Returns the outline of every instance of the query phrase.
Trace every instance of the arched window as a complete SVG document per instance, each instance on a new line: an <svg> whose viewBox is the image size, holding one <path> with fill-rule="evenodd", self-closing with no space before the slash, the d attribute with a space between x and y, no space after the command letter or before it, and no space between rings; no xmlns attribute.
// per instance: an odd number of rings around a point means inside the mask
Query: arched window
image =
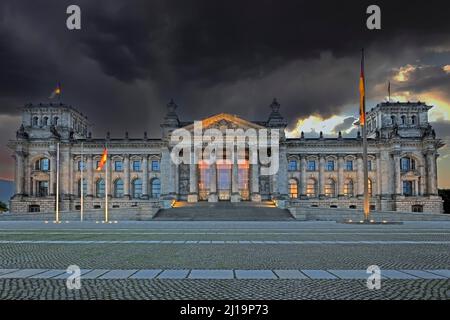
<svg viewBox="0 0 450 320"><path fill-rule="evenodd" d="M138 178L138 179L133 180L132 185L132 197L135 198L140 198L142 194L142 180Z"/></svg>
<svg viewBox="0 0 450 320"><path fill-rule="evenodd" d="M116 179L114 183L114 197L117 198L122 198L124 194L124 187L123 180L121 179Z"/></svg>
<svg viewBox="0 0 450 320"><path fill-rule="evenodd" d="M416 125L417 121L416 115L415 117L414 114L411 118L411 123L412 125Z"/></svg>
<svg viewBox="0 0 450 320"><path fill-rule="evenodd" d="M40 171L49 171L50 169L50 160L47 158L41 158L35 162L35 170Z"/></svg>
<svg viewBox="0 0 450 320"><path fill-rule="evenodd" d="M354 193L354 185L352 180L351 179L347 179L344 184L344 195L349 197L353 197Z"/></svg>
<svg viewBox="0 0 450 320"><path fill-rule="evenodd" d="M84 197L86 195L87 187L87 179L83 178L83 193ZM81 179L79 179L78 182L78 195L80 198L82 193L81 186Z"/></svg>
<svg viewBox="0 0 450 320"><path fill-rule="evenodd" d="M96 183L96 197L100 198L105 196L105 183L103 179L98 179Z"/></svg>
<svg viewBox="0 0 450 320"><path fill-rule="evenodd" d="M402 115L404 116L401 116L401 123L402 125L406 125L406 116Z"/></svg>
<svg viewBox="0 0 450 320"><path fill-rule="evenodd" d="M295 199L298 198L298 184L296 179L290 179L289 182L289 195L291 199Z"/></svg>
<svg viewBox="0 0 450 320"><path fill-rule="evenodd" d="M396 124L396 119L395 115L391 115L391 124L394 125Z"/></svg>
<svg viewBox="0 0 450 320"><path fill-rule="evenodd" d="M307 195L308 197L312 198L316 197L317 193L317 189L316 180L312 178L311 178L307 180L307 191L306 189Z"/></svg>
<svg viewBox="0 0 450 320"><path fill-rule="evenodd" d="M371 197L373 193L373 189L372 180L370 179L368 179L368 193Z"/></svg>
<svg viewBox="0 0 450 320"><path fill-rule="evenodd" d="M161 187L160 180L157 178L156 178L151 181L151 197L154 198L159 198L160 196L161 191Z"/></svg>
<svg viewBox="0 0 450 320"><path fill-rule="evenodd" d="M53 125L56 126L58 125L58 122L59 118L58 117L54 117L53 121Z"/></svg>
<svg viewBox="0 0 450 320"><path fill-rule="evenodd" d="M333 179L329 179L326 181L325 188L325 196L330 197L335 197L336 195L336 189L335 182Z"/></svg>
<svg viewBox="0 0 450 320"><path fill-rule="evenodd" d="M35 117L33 117L32 121L32 125L33 127L37 127L38 125L38 121L39 123L38 118L36 115Z"/></svg>
<svg viewBox="0 0 450 320"><path fill-rule="evenodd" d="M48 118L46 115L43 119L42 124L44 126L48 126Z"/></svg>

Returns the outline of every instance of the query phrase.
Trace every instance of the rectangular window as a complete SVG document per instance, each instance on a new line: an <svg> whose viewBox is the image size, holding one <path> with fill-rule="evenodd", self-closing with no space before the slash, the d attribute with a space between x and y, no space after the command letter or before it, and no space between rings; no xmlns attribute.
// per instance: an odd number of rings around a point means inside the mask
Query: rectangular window
<svg viewBox="0 0 450 320"><path fill-rule="evenodd" d="M123 162L120 160L116 161L114 163L114 170L117 171L123 171Z"/></svg>
<svg viewBox="0 0 450 320"><path fill-rule="evenodd" d="M367 164L368 171L372 171L372 162L373 161L369 160L368 159Z"/></svg>
<svg viewBox="0 0 450 320"><path fill-rule="evenodd" d="M45 158L46 159L42 159L40 165L40 170L43 171L49 171L50 169L50 160Z"/></svg>
<svg viewBox="0 0 450 320"><path fill-rule="evenodd" d="M347 160L346 163L346 171L353 171L353 161L351 160Z"/></svg>
<svg viewBox="0 0 450 320"><path fill-rule="evenodd" d="M133 171L141 171L141 162L140 160L137 160L133 161Z"/></svg>
<svg viewBox="0 0 450 320"><path fill-rule="evenodd" d="M315 160L309 160L307 164L308 171L316 171L316 164Z"/></svg>
<svg viewBox="0 0 450 320"><path fill-rule="evenodd" d="M403 195L406 196L413 196L413 182L411 181L403 181Z"/></svg>
<svg viewBox="0 0 450 320"><path fill-rule="evenodd" d="M297 169L297 161L293 160L291 160L290 162L289 160L288 170L291 171L296 171Z"/></svg>
<svg viewBox="0 0 450 320"><path fill-rule="evenodd" d="M85 170L86 166L85 168L85 163L82 161L78 161L78 171L79 171Z"/></svg>
<svg viewBox="0 0 450 320"><path fill-rule="evenodd" d="M329 160L327 161L326 170L329 171L334 171L335 169L335 164L334 166L335 162L333 160Z"/></svg>
<svg viewBox="0 0 450 320"><path fill-rule="evenodd" d="M39 197L43 197L48 196L49 192L49 185L48 181L38 181L38 195Z"/></svg>
<svg viewBox="0 0 450 320"><path fill-rule="evenodd" d="M152 171L160 171L160 162L157 160L152 160L151 164L152 166Z"/></svg>

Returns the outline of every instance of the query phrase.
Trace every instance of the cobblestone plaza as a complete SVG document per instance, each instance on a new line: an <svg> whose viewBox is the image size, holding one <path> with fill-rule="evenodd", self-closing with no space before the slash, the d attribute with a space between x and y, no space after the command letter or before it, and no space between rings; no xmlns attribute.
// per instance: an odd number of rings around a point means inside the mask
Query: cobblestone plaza
<svg viewBox="0 0 450 320"><path fill-rule="evenodd" d="M406 222L402 225L366 226L340 224L332 222L228 222L184 221L120 222L116 224L98 224L94 222L74 222L58 224L39 222L0 222L0 299L300 299L448 299L450 286L450 222ZM67 268L70 264L81 267L81 290L66 289ZM372 265L380 266L382 279L380 290L369 290L366 285L367 277L366 269Z"/></svg>

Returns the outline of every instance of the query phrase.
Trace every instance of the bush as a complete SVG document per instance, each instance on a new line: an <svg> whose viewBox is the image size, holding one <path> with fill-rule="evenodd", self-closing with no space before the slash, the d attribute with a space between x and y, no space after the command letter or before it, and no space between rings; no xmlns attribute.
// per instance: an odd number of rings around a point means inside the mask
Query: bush
<svg viewBox="0 0 450 320"><path fill-rule="evenodd" d="M0 201L0 212L4 212L8 211L8 208L6 204Z"/></svg>

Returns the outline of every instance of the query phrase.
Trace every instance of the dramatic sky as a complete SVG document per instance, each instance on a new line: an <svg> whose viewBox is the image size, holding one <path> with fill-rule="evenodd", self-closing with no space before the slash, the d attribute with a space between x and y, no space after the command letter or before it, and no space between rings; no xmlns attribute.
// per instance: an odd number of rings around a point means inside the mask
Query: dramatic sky
<svg viewBox="0 0 450 320"><path fill-rule="evenodd" d="M6 147L7 140L13 138L20 123L20 107L29 102L46 102L57 81L61 82L63 89L62 101L76 107L86 114L94 125L93 136L102 137L110 130L112 136L121 137L127 129L131 136L141 137L146 130L153 137L160 137L160 124L167 103L172 97L179 106L177 111L181 119L196 120L218 112L234 113L248 119L263 120L268 117L270 101L276 96L282 105L281 112L289 120L289 136L296 136L301 129L312 136L321 130L333 136L340 130L350 135L355 134L352 123L358 112L358 87L360 48L366 48L366 71L369 106L385 100L387 95L387 82L391 80L393 100L420 100L434 106L431 119L439 137L450 143L450 1L320 1L236 1L232 0L178 1L163 0L159 1L83 1L43 0L37 1L1 0L0 5L0 178L13 179L13 165L11 153ZM382 31L368 31L365 25L366 7L376 3L382 8ZM66 7L71 4L79 4L82 12L82 30L70 32L66 27ZM450 148L443 147L439 161L440 187L450 187Z"/></svg>

